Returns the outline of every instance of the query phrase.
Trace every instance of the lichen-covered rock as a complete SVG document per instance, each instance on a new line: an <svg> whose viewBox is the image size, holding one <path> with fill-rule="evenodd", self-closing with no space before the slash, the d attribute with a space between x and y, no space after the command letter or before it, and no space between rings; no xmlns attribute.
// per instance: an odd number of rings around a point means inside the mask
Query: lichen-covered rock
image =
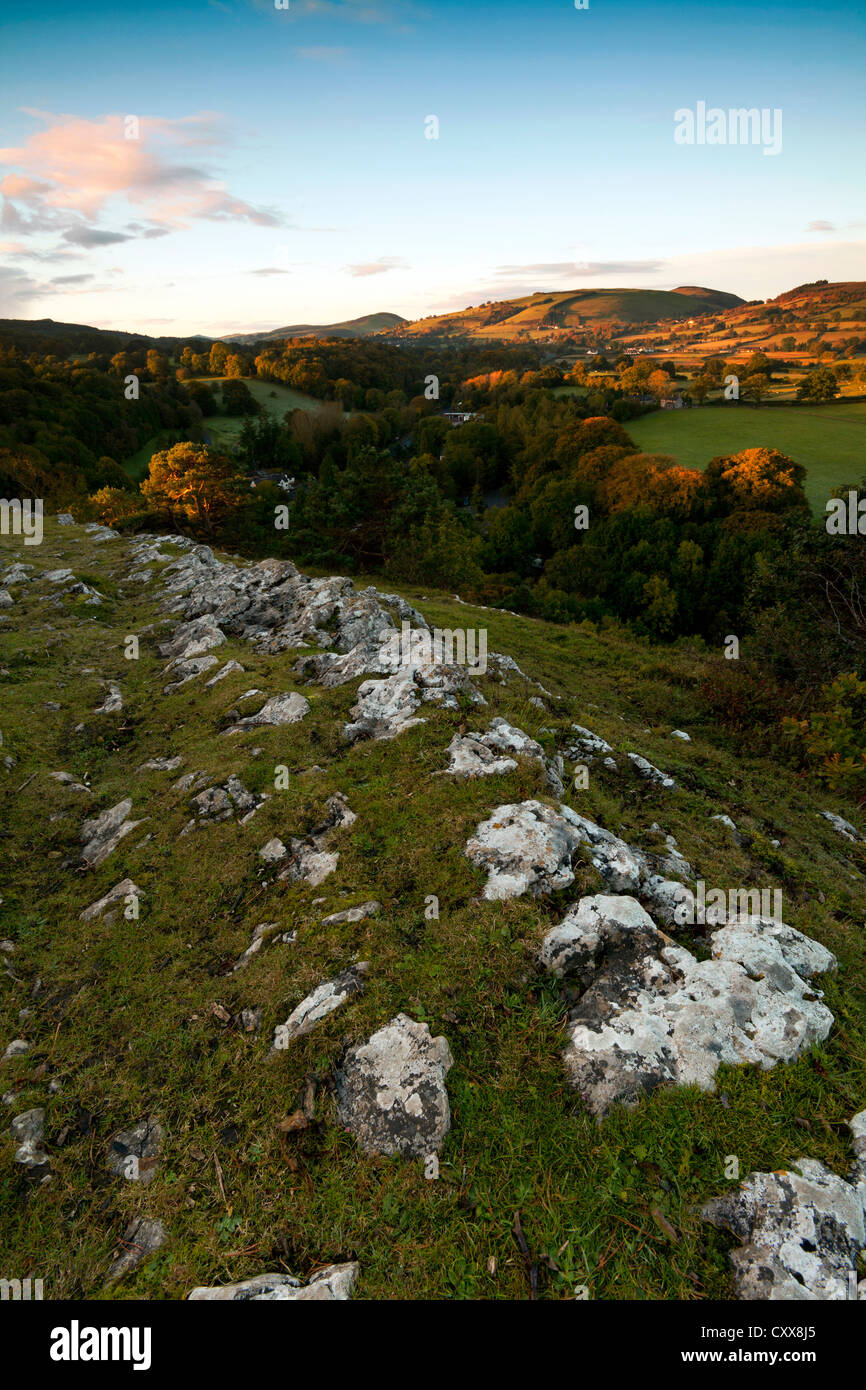
<svg viewBox="0 0 866 1390"><path fill-rule="evenodd" d="M261 709L256 714L239 719L229 728L223 731L227 736L262 726L282 726L297 723L309 712L310 706L306 698L295 692L285 692L267 700Z"/></svg>
<svg viewBox="0 0 866 1390"><path fill-rule="evenodd" d="M363 990L365 976L369 967L367 962L359 962L339 974L334 978L319 985L296 1007L285 1023L278 1025L275 1030L272 1051L285 1050L292 1041L309 1033L326 1017L340 1007L350 998Z"/></svg>
<svg viewBox="0 0 866 1390"><path fill-rule="evenodd" d="M482 895L488 899L508 898L530 892L536 895L569 886L574 879L572 861L581 844L587 846L591 861L611 891L638 896L666 922L673 922L682 877L691 877L691 868L682 855L654 856L636 848L562 804L557 811L537 800L498 806L466 845L465 854L479 867L488 870L488 881Z"/></svg>
<svg viewBox="0 0 866 1390"><path fill-rule="evenodd" d="M526 756L539 763L544 768L548 786L555 796L562 796L564 789L561 779L547 758L541 745L520 729L510 724L502 717L492 719L488 731L456 734L447 750L450 761L446 771L448 775L471 778L482 776L499 775L515 770L517 756Z"/></svg>
<svg viewBox="0 0 866 1390"><path fill-rule="evenodd" d="M115 806L104 811L97 817L85 821L81 828L80 837L84 845L81 855L82 862L97 868L114 850L123 838L143 822L127 820L133 804L131 798L126 798Z"/></svg>
<svg viewBox="0 0 866 1390"><path fill-rule="evenodd" d="M142 892L131 879L127 878L117 884L106 894L79 914L79 920L87 922L103 916L107 925L111 925L115 914L107 911L126 901L129 897L138 898L142 897Z"/></svg>
<svg viewBox="0 0 866 1390"><path fill-rule="evenodd" d="M489 819L481 823L465 848L466 855L476 866L487 871L488 878L482 896L489 900L510 898L528 891L535 895L566 887L574 881L572 859L584 837L570 808L562 806L560 814L541 802L532 800L521 803L501 805L494 810Z"/></svg>
<svg viewBox="0 0 866 1390"><path fill-rule="evenodd" d="M719 1064L755 1063L768 1069L780 1061L791 1061L814 1042L827 1038L834 1019L811 980L815 974L834 968L836 960L818 944L785 924L759 918L744 918L711 934L713 959L700 961L658 930L632 897L619 900L599 896L582 900L545 939L541 955L547 968L577 984L584 991L569 1016L565 1062L567 1073L592 1113L601 1117L616 1103L631 1105L656 1086L693 1084L712 1091Z"/></svg>
<svg viewBox="0 0 866 1390"><path fill-rule="evenodd" d="M112 1173L131 1181L139 1181L144 1185L148 1184L154 1177L162 1140L162 1128L158 1120L151 1116L141 1121L129 1131L120 1131L114 1135L106 1164Z"/></svg>
<svg viewBox="0 0 866 1390"><path fill-rule="evenodd" d="M730 1255L736 1291L741 1300L848 1300L857 1297L857 1258L866 1246L866 1176L859 1161L848 1182L814 1159L799 1159L786 1171L751 1173L735 1190L705 1205L702 1212L704 1219L731 1232L741 1243ZM866 1117L866 1112L850 1121L856 1137L858 1121ZM859 1298L866 1296L866 1281L861 1281Z"/></svg>
<svg viewBox="0 0 866 1390"><path fill-rule="evenodd" d="M862 838L856 827L839 815L828 810L817 813L830 823L840 836L853 842L860 842Z"/></svg>
<svg viewBox="0 0 866 1390"><path fill-rule="evenodd" d="M454 1061L445 1037L432 1038L427 1024L417 1023L402 1013L371 1036L368 1042L350 1050L336 1076L339 1121L353 1134L364 1152L425 1157L438 1151L450 1127L450 1111L445 1079Z"/></svg>
<svg viewBox="0 0 866 1390"><path fill-rule="evenodd" d="M667 789L674 789L677 785L675 779L661 771L642 756L634 753L628 753L627 756L637 774L643 779Z"/></svg>
<svg viewBox="0 0 866 1390"><path fill-rule="evenodd" d="M326 926L336 925L344 923L354 923L377 914L381 909L381 903L375 900L371 900L354 907L337 912L323 919L321 925Z"/></svg>
<svg viewBox="0 0 866 1390"><path fill-rule="evenodd" d="M196 1287L189 1293L187 1301L345 1301L349 1299L358 1277L359 1267L356 1262L339 1265L332 1265L318 1271L305 1284L285 1273L264 1274L229 1285L212 1287Z"/></svg>
<svg viewBox="0 0 866 1390"><path fill-rule="evenodd" d="M137 1267L143 1259L163 1246L168 1238L168 1233L164 1225L160 1220L137 1217L130 1222L119 1242L119 1253L110 1267L108 1278L113 1282Z"/></svg>
<svg viewBox="0 0 866 1390"><path fill-rule="evenodd" d="M17 1115L11 1122L11 1131L18 1146L14 1155L15 1161L25 1167L32 1176L43 1177L50 1172L50 1161L44 1150L44 1125L45 1113L42 1108L35 1108Z"/></svg>

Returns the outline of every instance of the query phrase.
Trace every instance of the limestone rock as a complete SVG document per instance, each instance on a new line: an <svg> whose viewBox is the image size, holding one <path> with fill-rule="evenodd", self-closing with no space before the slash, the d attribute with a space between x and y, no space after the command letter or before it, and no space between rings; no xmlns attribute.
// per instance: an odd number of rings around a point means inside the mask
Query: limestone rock
<svg viewBox="0 0 866 1390"><path fill-rule="evenodd" d="M257 714L240 719L224 732L227 736L261 726L280 726L294 724L303 719L310 709L309 701L304 697L294 692L285 692L267 700L263 707Z"/></svg>
<svg viewBox="0 0 866 1390"><path fill-rule="evenodd" d="M245 668L236 660L232 659L225 663L217 672L214 676L205 683L206 688L211 688L221 681L229 675L235 672L243 673Z"/></svg>
<svg viewBox="0 0 866 1390"><path fill-rule="evenodd" d="M305 837L293 837L290 842L290 861L279 876L281 880L301 881L312 887L317 887L336 869L339 857L339 852L326 850L325 847L333 831L351 826L358 817L350 809L344 794L337 792L326 803L326 819Z"/></svg>
<svg viewBox="0 0 866 1390"><path fill-rule="evenodd" d="M377 914L381 909L381 903L371 900L352 908L337 912L323 919L321 925L326 926L336 925L344 923L354 923Z"/></svg>
<svg viewBox="0 0 866 1390"><path fill-rule="evenodd" d="M15 1161L25 1167L33 1176L46 1177L50 1170L50 1161L43 1148L44 1138L44 1109L35 1108L18 1115L12 1120L11 1131L18 1145L15 1154Z"/></svg>
<svg viewBox="0 0 866 1390"><path fill-rule="evenodd" d="M162 1127L156 1118L151 1117L141 1121L129 1131L120 1131L114 1135L106 1166L112 1173L131 1181L139 1181L146 1186L153 1179L162 1139Z"/></svg>
<svg viewBox="0 0 866 1390"><path fill-rule="evenodd" d="M348 1301L358 1277L359 1265L353 1262L340 1265L331 1265L315 1273L305 1284L285 1273L264 1274L232 1284L222 1286L193 1288L186 1301Z"/></svg>
<svg viewBox="0 0 866 1390"><path fill-rule="evenodd" d="M93 712L99 714L107 714L119 712L123 709L123 700L120 686L114 682L108 682L108 692L102 704L96 708Z"/></svg>
<svg viewBox="0 0 866 1390"><path fill-rule="evenodd" d="M108 1279L112 1282L135 1269L145 1258L163 1246L168 1238L168 1232L161 1221L138 1217L129 1223L119 1243L120 1254L114 1260L109 1270Z"/></svg>
<svg viewBox="0 0 866 1390"><path fill-rule="evenodd" d="M858 1256L866 1246L866 1182L860 1170L846 1181L814 1159L800 1158L786 1171L752 1172L738 1188L703 1206L704 1219L731 1232L741 1243L730 1255L736 1292L741 1299L779 1301L849 1300L856 1297Z"/></svg>
<svg viewBox="0 0 866 1390"><path fill-rule="evenodd" d="M450 760L446 774L470 778L502 774L512 771L517 767L516 756L526 756L539 763L544 768L548 786L556 797L563 795L564 788L560 777L547 758L541 745L521 730L510 724L503 718L497 717L492 720L487 731L455 735L447 750Z"/></svg>
<svg viewBox="0 0 866 1390"><path fill-rule="evenodd" d="M780 1061L791 1061L814 1042L827 1038L834 1020L811 981L815 974L835 967L835 959L818 944L785 924L750 916L711 934L713 959L700 961L658 930L632 897L619 900L599 896L582 900L545 939L541 957L547 968L576 982L584 991L569 1017L565 1062L568 1075L594 1115L603 1116L616 1102L632 1106L642 1094L660 1085L694 1084L712 1091L718 1065L756 1063L767 1070Z"/></svg>
<svg viewBox="0 0 866 1390"><path fill-rule="evenodd" d="M542 802L531 800L521 803L500 805L492 813L489 819L481 823L465 848L466 856L478 867L487 870L488 878L483 891L483 898L494 900L518 896L527 891L537 895L566 887L574 881L572 858L584 838L574 812L564 806L560 815Z"/></svg>
<svg viewBox="0 0 866 1390"><path fill-rule="evenodd" d="M128 821L127 817L132 808L132 799L126 798L115 806L103 812L98 816L83 823L80 837L84 845L80 859L92 867L98 867L114 850L123 838L139 825L143 821Z"/></svg>
<svg viewBox="0 0 866 1390"><path fill-rule="evenodd" d="M579 735L572 746L566 750L566 755L574 759L582 758L590 760L596 755L613 753L612 746L605 740L580 724L572 724L572 728Z"/></svg>
<svg viewBox="0 0 866 1390"><path fill-rule="evenodd" d="M176 678L163 687L163 693L167 695L175 692L218 664L218 659L211 655L188 658L179 658L169 663L166 669L171 671Z"/></svg>
<svg viewBox="0 0 866 1390"><path fill-rule="evenodd" d="M450 1127L450 1113L445 1078L454 1061L445 1037L432 1038L427 1025L417 1023L402 1013L371 1036L368 1042L350 1050L337 1074L337 1099L340 1122L353 1134L364 1152L426 1157L439 1150Z"/></svg>
<svg viewBox="0 0 866 1390"><path fill-rule="evenodd" d="M674 789L677 785L675 779L661 771L642 756L634 753L628 753L627 756L638 775L643 779L667 789Z"/></svg>
<svg viewBox="0 0 866 1390"><path fill-rule="evenodd" d="M184 661L200 656L214 648L225 643L226 637L210 613L194 620L180 624L169 641L160 645L158 649L161 656Z"/></svg>
<svg viewBox="0 0 866 1390"><path fill-rule="evenodd" d="M825 810L818 813L821 817L827 820L842 837L854 842L858 842L862 840L862 836L852 824L840 816L828 810Z"/></svg>
<svg viewBox="0 0 866 1390"><path fill-rule="evenodd" d="M369 967L367 962L360 962L339 974L333 979L320 984L297 1006L287 1020L275 1029L272 1051L286 1050L290 1042L307 1034L321 1021L341 1006L355 994L363 990L365 976Z"/></svg>
<svg viewBox="0 0 866 1390"><path fill-rule="evenodd" d="M109 908L124 901L131 896L138 898L142 896L142 892L131 879L126 878L113 887L107 894L92 904L80 914L79 921L89 921L103 916ZM109 914L105 920L110 924L113 915Z"/></svg>

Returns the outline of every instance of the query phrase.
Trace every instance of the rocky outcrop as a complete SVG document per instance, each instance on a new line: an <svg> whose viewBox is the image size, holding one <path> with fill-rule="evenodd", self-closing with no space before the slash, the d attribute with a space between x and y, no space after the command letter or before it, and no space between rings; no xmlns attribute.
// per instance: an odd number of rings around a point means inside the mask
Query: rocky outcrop
<svg viewBox="0 0 866 1390"><path fill-rule="evenodd" d="M574 881L573 858L581 845L587 846L592 864L612 891L630 893L642 898L665 921L673 923L683 879L692 877L690 864L677 852L655 857L631 845L561 803L558 812L538 800L498 806L467 843L465 852L472 862L489 873L482 897L489 899L513 898L528 891L535 895L566 888Z"/></svg>
<svg viewBox="0 0 866 1390"><path fill-rule="evenodd" d="M303 882L312 887L318 887L336 868L340 853L325 848L335 830L351 827L357 818L350 808L344 795L338 792L327 800L325 820L304 837L292 837L288 852L288 862L280 874L279 878ZM279 841L271 841L262 853L272 850L266 857L275 858Z"/></svg>
<svg viewBox="0 0 866 1390"><path fill-rule="evenodd" d="M847 1182L814 1159L800 1158L788 1169L770 1173L752 1172L734 1191L706 1204L702 1214L707 1221L732 1233L741 1244L730 1253L736 1291L741 1300L866 1300L866 1278L857 1282L857 1259L866 1246L866 1110L850 1121L857 1159Z"/></svg>
<svg viewBox="0 0 866 1390"><path fill-rule="evenodd" d="M510 724L502 717L492 719L487 732L472 732L455 735L446 751L450 761L445 773L458 777L474 778L482 776L500 775L517 769L517 756L525 756L540 764L545 772L547 784L554 795L562 796L564 792L563 784L556 770L547 758L541 745L521 730Z"/></svg>
<svg viewBox="0 0 866 1390"><path fill-rule="evenodd" d="M450 1111L445 1079L454 1061L445 1037L432 1038L427 1024L418 1023L401 1013L363 1044L350 1050L337 1073L338 1120L354 1135L365 1153L400 1154L406 1157L425 1157L438 1152L450 1127Z"/></svg>
<svg viewBox="0 0 866 1390"><path fill-rule="evenodd" d="M569 1078L595 1116L602 1116L616 1103L631 1105L656 1086L693 1084L711 1091L719 1064L755 1063L766 1069L796 1057L813 1043L827 1038L834 1020L812 980L835 967L835 958L818 943L785 924L757 917L747 917L711 933L712 960L700 961L660 931L633 897L583 898L545 938L540 957L546 968L582 989L580 1000L569 1016L565 1064Z"/></svg>

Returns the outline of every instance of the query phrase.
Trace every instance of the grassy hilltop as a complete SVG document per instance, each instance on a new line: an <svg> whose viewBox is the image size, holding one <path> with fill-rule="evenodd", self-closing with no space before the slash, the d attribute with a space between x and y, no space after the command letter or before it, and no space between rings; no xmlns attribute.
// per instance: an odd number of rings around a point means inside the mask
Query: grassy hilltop
<svg viewBox="0 0 866 1390"><path fill-rule="evenodd" d="M303 1276L327 1262L358 1258L361 1298L528 1298L529 1272L512 1235L518 1212L543 1298L569 1298L582 1282L594 1299L701 1299L730 1296L726 1238L699 1220L698 1204L733 1185L723 1176L727 1155L738 1155L741 1172L778 1169L805 1152L844 1174L851 1158L845 1123L866 1095L864 855L815 815L820 808L858 814L754 748L742 749L715 726L699 691L708 669L701 646L652 647L614 628L563 627L461 604L448 594L402 588L433 625L487 628L490 649L507 653L550 693L538 707L534 683L480 678L486 710L424 708L426 722L392 740L347 747L340 734L357 687L303 686L294 668L298 652L267 656L231 639L219 652L244 666L209 690L201 678L168 695L156 645L168 631L151 582L129 583L126 539L106 541L49 521L41 548L0 537L0 570L17 559L35 566L32 582L12 586L13 606L2 610L3 819L0 936L12 943L0 1006L3 1042L25 1036L30 1052L0 1064L12 1113L43 1105L53 1181L29 1185L7 1141L0 1146L0 1194L7 1272L45 1277L47 1297L181 1298L196 1284L224 1283L275 1268ZM678 779L672 793L594 764L588 791L566 790L567 803L630 841L651 848L670 833L707 883L782 886L787 919L838 955L839 972L821 982L836 1021L827 1043L776 1069L722 1068L715 1093L666 1088L597 1125L566 1081L561 1059L565 1006L560 989L535 963L540 940L568 904L600 887L588 860L567 893L480 904L481 875L462 854L466 840L497 803L549 797L539 765L526 761L506 776L463 782L437 776L455 730L482 726L502 714L549 749L573 721L588 726L622 751L640 752ZM365 1156L335 1123L330 1078L347 1039L360 1040L401 1009L448 1038L455 1061L447 1081L453 1116L437 1182L425 1180L423 1162ZM340 866L319 889L274 881L257 852L269 837L304 833L319 821L326 797L343 791L358 821L336 837ZM179 772L137 771L146 760L171 755L223 782L231 774L269 799L245 827L230 819L181 839L189 796L171 788ZM313 986L358 958L371 962L366 991L278 1057L267 1057L273 1030ZM113 1132L155 1114L166 1132L155 1177L148 1187L111 1176L106 1165ZM225 712L251 687L261 691L244 712L279 690L303 690L313 707L301 724L220 737ZM80 849L80 822L129 796L140 825L96 871L64 866ZM122 1230L140 1212L164 1221L169 1241L126 1279L109 1286L106 1274ZM142 889L140 920L80 921L80 913L126 875ZM98 607L73 594L55 600L41 573L65 567L105 597ZM227 973L265 920L296 938L268 946L237 974ZM323 928L324 916L376 897L380 916ZM300 1131L279 1129L314 1079L315 1119ZM100 715L106 680L121 685L123 710ZM247 1034L236 1022L241 1009L261 1009L261 1031ZM141 634L140 659L124 660L124 638ZM69 772L89 793L50 779L51 771ZM289 768L288 790L274 791L274 766ZM439 920L424 918L425 897L439 897ZM712 814L734 818L741 843ZM691 744L670 738L673 727L689 731Z"/></svg>

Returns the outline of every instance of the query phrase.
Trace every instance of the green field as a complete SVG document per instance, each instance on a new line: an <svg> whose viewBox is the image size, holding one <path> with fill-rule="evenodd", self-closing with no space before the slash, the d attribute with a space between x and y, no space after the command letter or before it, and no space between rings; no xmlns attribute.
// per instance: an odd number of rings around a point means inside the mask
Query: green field
<svg viewBox="0 0 866 1390"><path fill-rule="evenodd" d="M263 409L281 420L289 409L301 409L314 413L319 411L326 403L275 382L253 379L246 382L252 395ZM210 444L225 448L237 443L246 417L218 415L205 418L203 425ZM140 482L146 477L150 460L155 452L168 446L168 432L150 438L135 454L123 460L123 468L136 483ZM205 383L214 386L222 379L218 378L204 378Z"/></svg>
<svg viewBox="0 0 866 1390"><path fill-rule="evenodd" d="M776 448L808 468L805 490L815 513L823 516L827 499L833 489L844 484L855 486L866 476L866 403L835 403L823 406L756 408L744 405L734 408L705 407L678 411L660 411L626 423L627 432L644 451L671 454L684 466L703 469L714 456L734 453L745 448L764 446Z"/></svg>

